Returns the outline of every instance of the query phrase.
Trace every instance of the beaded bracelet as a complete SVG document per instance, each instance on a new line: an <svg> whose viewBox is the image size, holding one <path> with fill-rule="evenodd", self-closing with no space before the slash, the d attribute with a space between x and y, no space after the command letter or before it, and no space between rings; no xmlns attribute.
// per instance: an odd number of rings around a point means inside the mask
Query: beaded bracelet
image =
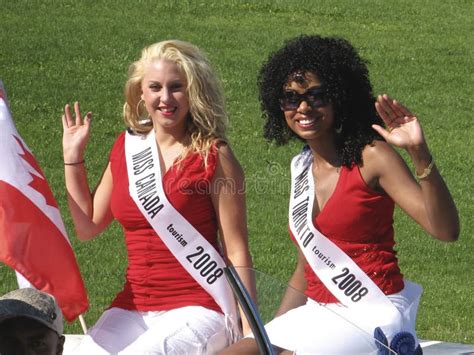
<svg viewBox="0 0 474 355"><path fill-rule="evenodd" d="M70 163L64 162L64 165L68 166L71 165L69 166L84 164L85 162L84 158L83 160L76 162Z"/></svg>
<svg viewBox="0 0 474 355"><path fill-rule="evenodd" d="M415 174L416 178L420 180L425 178L429 176L431 172L433 167L434 167L434 159L431 155L431 160L429 164L420 175L418 175L415 169Z"/></svg>

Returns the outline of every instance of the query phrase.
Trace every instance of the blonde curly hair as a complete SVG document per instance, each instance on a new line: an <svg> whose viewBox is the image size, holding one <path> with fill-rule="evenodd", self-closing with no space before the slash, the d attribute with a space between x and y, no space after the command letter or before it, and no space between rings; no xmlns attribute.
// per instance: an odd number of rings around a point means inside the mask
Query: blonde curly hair
<svg viewBox="0 0 474 355"><path fill-rule="evenodd" d="M204 156L206 163L210 149L214 142L226 140L225 132L228 124L228 116L226 112L222 85L218 77L211 67L209 61L199 48L190 43L178 40L167 40L150 45L142 50L141 58L129 66L128 77L124 91L126 100L123 110L125 125L138 134L146 134L153 129L152 125L142 123L137 107L141 99L142 92L141 85L148 65L159 60L164 60L176 63L186 78L187 86L186 90L189 104L191 117L188 121L187 129L190 139L190 143L182 154L179 160L181 161L190 153L196 152Z"/></svg>

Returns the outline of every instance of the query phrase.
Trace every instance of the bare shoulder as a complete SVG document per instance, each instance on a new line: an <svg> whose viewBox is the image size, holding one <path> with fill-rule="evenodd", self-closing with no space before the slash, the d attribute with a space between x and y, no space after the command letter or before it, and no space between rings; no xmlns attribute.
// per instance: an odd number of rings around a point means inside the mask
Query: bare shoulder
<svg viewBox="0 0 474 355"><path fill-rule="evenodd" d="M218 154L217 155L217 173L225 175L243 175L243 170L239 162L228 143L224 141L216 142L216 146Z"/></svg>
<svg viewBox="0 0 474 355"><path fill-rule="evenodd" d="M218 152L218 156L223 156L221 155L228 156L233 156L233 152L228 142L224 140L217 140L213 143L216 148Z"/></svg>
<svg viewBox="0 0 474 355"><path fill-rule="evenodd" d="M371 165L375 164L376 165L380 164L384 165L388 162L393 159L397 160L401 158L399 154L391 145L384 141L374 141L372 144L368 145L364 148L362 152L362 156L364 164Z"/></svg>
<svg viewBox="0 0 474 355"><path fill-rule="evenodd" d="M368 145L363 149L362 154L363 163L360 167L360 171L363 178L367 185L373 189L380 190L379 182L380 178L403 165L404 165L403 159L401 157L392 146L384 141L374 141L372 144Z"/></svg>

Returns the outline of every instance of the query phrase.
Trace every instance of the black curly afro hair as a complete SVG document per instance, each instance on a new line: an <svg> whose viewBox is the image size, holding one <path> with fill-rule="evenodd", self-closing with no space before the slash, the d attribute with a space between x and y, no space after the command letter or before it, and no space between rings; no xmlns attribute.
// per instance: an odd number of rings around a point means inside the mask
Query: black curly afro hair
<svg viewBox="0 0 474 355"><path fill-rule="evenodd" d="M362 150L368 144L381 137L371 127L372 123L384 125L374 107L375 99L373 95L367 67L367 62L360 57L352 45L345 39L334 37L323 37L316 35L303 35L286 42L282 48L270 55L267 61L263 64L258 77L259 97L264 118L266 119L263 137L280 145L287 143L290 138L300 138L289 129L280 106L284 86L295 73L305 73L310 72L316 74L325 91L325 98L332 104L335 116L334 126L342 129L341 133L335 135L335 143L337 151L343 165L362 164Z"/></svg>

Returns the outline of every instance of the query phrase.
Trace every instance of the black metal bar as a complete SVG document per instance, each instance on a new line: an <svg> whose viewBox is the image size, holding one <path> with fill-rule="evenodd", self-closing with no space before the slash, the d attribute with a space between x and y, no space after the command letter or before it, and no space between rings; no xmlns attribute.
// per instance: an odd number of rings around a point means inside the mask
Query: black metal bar
<svg viewBox="0 0 474 355"><path fill-rule="evenodd" d="M259 315L257 308L240 278L234 267L230 266L223 269L230 285L242 309L246 316L253 333L255 339L259 348L260 354L265 355L275 355L274 351L264 327L263 323Z"/></svg>

